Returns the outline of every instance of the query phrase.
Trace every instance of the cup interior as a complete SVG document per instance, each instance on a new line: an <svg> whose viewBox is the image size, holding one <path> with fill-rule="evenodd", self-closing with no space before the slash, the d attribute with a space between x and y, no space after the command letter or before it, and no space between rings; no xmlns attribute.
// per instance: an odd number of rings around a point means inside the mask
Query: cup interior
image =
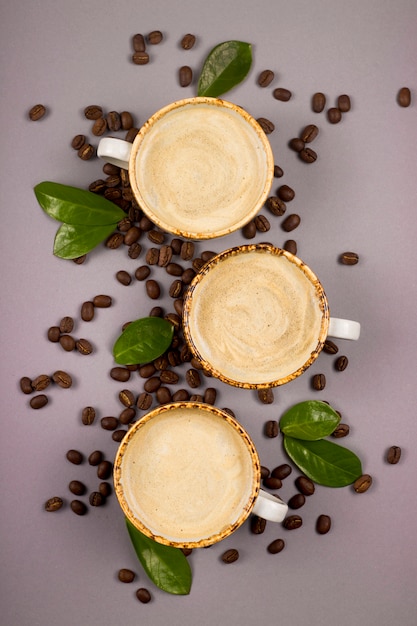
<svg viewBox="0 0 417 626"><path fill-rule="evenodd" d="M260 463L255 447L249 436L239 423L224 411L210 405L189 402L164 404L150 412L133 425L122 440L115 459L114 470L115 491L122 509L129 520L136 528L147 536L163 544L179 547L203 547L221 540L238 528L246 519L253 507L259 491L260 477Z"/></svg>
<svg viewBox="0 0 417 626"><path fill-rule="evenodd" d="M254 244L235 247L220 253L203 266L190 285L184 298L183 317L184 336L193 354L210 374L231 385L244 388L267 388L287 383L303 373L315 360L323 347L327 334L329 322L329 308L324 290L316 275L298 257L269 244Z"/></svg>
<svg viewBox="0 0 417 626"><path fill-rule="evenodd" d="M272 184L274 163L271 147L263 130L253 117L239 106L219 98L196 97L173 102L155 113L141 128L133 143L129 167L129 173L132 189L141 208L156 225L165 231L193 240L208 239L226 235L242 227L256 215L265 202Z"/></svg>

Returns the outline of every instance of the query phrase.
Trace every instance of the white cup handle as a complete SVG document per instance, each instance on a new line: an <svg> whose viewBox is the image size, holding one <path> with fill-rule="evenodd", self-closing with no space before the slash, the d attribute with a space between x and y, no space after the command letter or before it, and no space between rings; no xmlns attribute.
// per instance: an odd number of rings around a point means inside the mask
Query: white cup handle
<svg viewBox="0 0 417 626"><path fill-rule="evenodd" d="M252 511L256 515L264 519L275 522L282 522L286 517L288 510L288 505L283 500L261 489L260 490Z"/></svg>
<svg viewBox="0 0 417 626"><path fill-rule="evenodd" d="M132 147L131 143L124 140L112 137L108 137L100 139L97 149L97 155L105 161L123 169L128 170L129 166L129 161Z"/></svg>
<svg viewBox="0 0 417 626"><path fill-rule="evenodd" d="M344 319L336 318L331 317L329 324L328 335L337 338L342 339L355 340L359 339L360 333L360 323L353 321Z"/></svg>

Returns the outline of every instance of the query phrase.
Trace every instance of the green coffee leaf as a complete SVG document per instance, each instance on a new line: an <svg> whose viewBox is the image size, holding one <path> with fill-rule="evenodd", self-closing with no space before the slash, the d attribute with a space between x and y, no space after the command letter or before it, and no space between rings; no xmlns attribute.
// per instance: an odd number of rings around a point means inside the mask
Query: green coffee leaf
<svg viewBox="0 0 417 626"><path fill-rule="evenodd" d="M362 473L361 461L353 452L341 446L326 440L308 441L293 438L284 434L284 449L292 460L307 477L319 484L331 487L342 487L353 483Z"/></svg>
<svg viewBox="0 0 417 626"><path fill-rule="evenodd" d="M55 236L53 252L57 256L64 259L72 259L77 258L89 252L105 239L115 230L115 224L99 225L68 224L64 223L59 228Z"/></svg>
<svg viewBox="0 0 417 626"><path fill-rule="evenodd" d="M210 52L203 65L198 84L198 96L218 97L230 90L242 81L247 75L250 69L252 62L252 56L251 45L247 43L238 41L227 41L218 45Z"/></svg>
<svg viewBox="0 0 417 626"><path fill-rule="evenodd" d="M127 529L138 558L148 577L162 590L172 594L183 595L189 594L191 588L192 578L191 568L184 554L180 549L158 543L146 536L138 530L126 519Z"/></svg>
<svg viewBox="0 0 417 626"><path fill-rule="evenodd" d="M37 199L42 209L52 218L68 224L99 225L115 224L125 217L125 213L117 205L103 197L86 190L48 181L44 181L35 186L34 191Z"/></svg>
<svg viewBox="0 0 417 626"><path fill-rule="evenodd" d="M125 365L142 364L147 363L155 359L165 352L172 342L174 327L169 321L158 317L145 317L137 320L129 324L115 342L113 349L113 355L116 363Z"/></svg>
<svg viewBox="0 0 417 626"><path fill-rule="evenodd" d="M340 422L340 417L333 408L324 402L320 401L306 401L297 404L290 408L281 418L279 423L281 432L294 438L306 440L318 440L331 434Z"/></svg>

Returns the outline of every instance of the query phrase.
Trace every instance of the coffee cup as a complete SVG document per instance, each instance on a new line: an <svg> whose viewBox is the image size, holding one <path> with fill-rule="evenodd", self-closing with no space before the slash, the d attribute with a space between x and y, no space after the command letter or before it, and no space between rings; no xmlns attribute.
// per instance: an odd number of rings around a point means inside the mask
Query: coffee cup
<svg viewBox="0 0 417 626"><path fill-rule="evenodd" d="M225 538L242 525L251 512L271 521L282 522L289 508L282 500L260 489L260 463L254 444L242 426L225 411L204 403L178 402L160 406L142 417L128 430L117 451L114 466L115 492L125 516L142 533L160 543L177 547L191 548L208 546Z"/></svg>
<svg viewBox="0 0 417 626"><path fill-rule="evenodd" d="M241 107L217 98L195 97L174 102L159 110L146 121L139 131L133 143L112 137L101 138L96 153L106 161L129 171L129 179L134 196L140 207L153 223L163 230L188 239L199 240L223 236L241 228L255 216L264 204L272 185L274 162L269 141L257 121Z"/></svg>
<svg viewBox="0 0 417 626"><path fill-rule="evenodd" d="M193 355L207 372L230 385L245 388L266 388L284 384L301 375L318 357L328 336L353 340L359 338L360 324L354 321L330 317L328 303L323 287L315 274L301 259L270 244L254 244L234 247L219 254L206 263L192 281L185 295L183 310L183 325L185 338Z"/></svg>

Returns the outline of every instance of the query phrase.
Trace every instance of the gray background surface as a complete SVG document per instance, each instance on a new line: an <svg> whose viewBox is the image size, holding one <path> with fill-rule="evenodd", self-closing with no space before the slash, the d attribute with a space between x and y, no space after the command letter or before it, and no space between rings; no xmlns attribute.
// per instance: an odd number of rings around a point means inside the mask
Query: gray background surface
<svg viewBox="0 0 417 626"><path fill-rule="evenodd" d="M1 623L6 626L134 624L160 625L269 624L360 626L415 625L417 612L416 475L416 264L417 6L414 0L284 1L243 2L93 1L2 1L0 26L2 127L0 184L2 277L1 514ZM304 526L292 532L270 523L262 536L251 535L248 523L221 545L192 553L193 586L189 597L175 597L162 592L149 583L135 558L116 499L80 518L70 511L67 483L76 477L94 489L98 480L89 464L73 467L64 459L67 449L102 450L112 459L117 446L98 423L88 429L79 422L82 407L93 404L101 417L119 413L118 393L126 385L138 393L142 384L138 377L123 386L110 379L111 347L123 323L146 314L152 306L139 282L123 288L113 276L119 268L132 272L145 261L128 259L126 250L108 251L101 245L81 267L52 257L52 245L56 224L41 212L31 189L43 179L84 187L103 174L98 159L83 163L69 145L74 134L83 133L93 139L82 109L89 104L100 104L107 110L131 110L140 124L167 102L196 94L196 84L180 89L176 71L186 63L197 73L211 47L230 38L253 42L254 62L248 79L225 97L276 123L270 139L276 161L286 171L282 180L297 192L288 212L298 212L303 221L291 237L297 239L299 256L312 267L324 283L333 315L359 320L363 331L358 343L338 342L350 365L344 373L335 373L331 356L323 354L305 376L276 391L274 405L263 406L253 392L233 389L209 380L218 390L218 405L232 408L257 444L262 463L272 468L285 460L280 439L267 439L262 432L265 420L276 419L292 404L307 399L328 399L352 428L348 439L340 441L361 456L364 470L375 478L371 490L361 496L348 489L319 488L301 511ZM19 377L66 369L75 377L72 390L52 389L48 407L34 412L18 386ZM73 334L91 339L96 351L90 357L68 354L46 340L46 330L66 315L72 315L78 323ZM340 93L350 94L353 108L336 127L311 111L310 100L314 91L324 91L331 106ZM307 123L316 123L321 130L314 147L320 156L315 164L305 166L286 145ZM132 35L162 29L165 42L151 49L152 61L140 68L130 62ZM114 307L100 311L91 325L79 321L80 304L101 292L114 297ZM280 219L271 217L272 230L255 238L282 245L288 237L280 227ZM53 495L63 495L68 505L57 514L46 514L42 504ZM27 111L38 101L47 105L50 114L38 123L28 122ZM333 517L332 531L324 537L315 533L315 519L323 512ZM397 106L396 93L404 84L411 88L415 101L407 110ZM338 255L346 249L358 252L361 262L352 268L337 264ZM218 251L243 241L239 234L198 247ZM139 574L134 585L123 585L115 579L120 567L130 567ZM403 447L403 457L396 467L385 463L386 448L393 444ZM266 67L275 71L275 82L265 90L255 85L258 74ZM279 85L292 89L293 97L287 104L273 100L272 90ZM180 50L179 41L186 32L196 33L199 41L192 51ZM240 559L230 566L220 562L221 553L230 546L239 549ZM285 538L287 548L276 556L268 554L265 547L277 537ZM328 376L325 391L311 391L311 375L321 372ZM138 586L149 587L154 600L143 606L133 596ZM280 492L285 499L294 494L295 471ZM170 281L162 270L156 275L166 287ZM163 306L169 308L169 296L162 297Z"/></svg>

